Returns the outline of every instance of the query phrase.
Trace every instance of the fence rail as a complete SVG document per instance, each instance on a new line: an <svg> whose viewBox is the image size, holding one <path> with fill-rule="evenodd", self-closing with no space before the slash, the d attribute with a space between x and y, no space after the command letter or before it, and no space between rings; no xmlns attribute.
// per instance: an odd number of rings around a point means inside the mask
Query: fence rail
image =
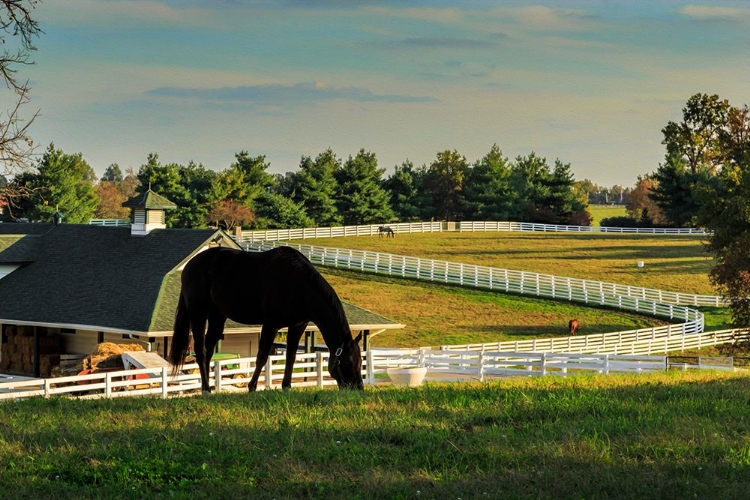
<svg viewBox="0 0 750 500"><path fill-rule="evenodd" d="M459 232L506 232L510 231L537 232L610 233L644 234L655 235L704 235L708 234L705 230L696 228L628 228L601 226L580 226L514 222L492 221L460 221L458 225Z"/></svg>
<svg viewBox="0 0 750 500"><path fill-rule="evenodd" d="M667 356L637 352L640 348L633 349L636 353L565 353L506 351L485 343L482 350L475 345L412 349L375 349L363 353L363 381L372 387L383 380L389 368L422 367L427 368L427 377L433 380L449 380L456 377L484 380L491 377L564 375L582 373L638 373L660 371L668 369ZM150 395L163 398L200 392L201 385L196 363L184 365L179 375L173 376L170 367L136 369L68 377L0 382L0 400L11 400L32 397L73 396L87 399ZM213 361L209 381L215 392L246 390L255 366L256 357ZM293 387L316 387L335 386L336 382L327 373L328 355L326 351L306 354L298 353L292 380ZM284 355L271 356L259 379L258 390L280 388L286 359ZM697 334L685 337L686 346L696 341L704 346L719 341L740 341L748 338L748 331L727 331ZM696 367L714 369L730 369L725 366L704 364ZM642 345L660 352L655 343L640 341ZM711 337L701 341L700 337Z"/></svg>
<svg viewBox="0 0 750 500"><path fill-rule="evenodd" d="M381 226L390 227L396 233L430 233L447 231L448 223L436 222L417 222L415 223L395 223L385 224L294 229L243 231L235 239L240 243L253 243L263 241L271 241L324 238L377 235ZM455 223L455 231L464 232L544 232L567 233L612 233L658 235L709 235L705 230L697 228L628 228L601 226L581 226L499 221L460 221Z"/></svg>
<svg viewBox="0 0 750 500"><path fill-rule="evenodd" d="M128 219L89 219L89 225L105 226L118 227L130 226L132 222Z"/></svg>
<svg viewBox="0 0 750 500"><path fill-rule="evenodd" d="M416 279L524 295L579 302L591 305L609 307L685 322L679 325L669 325L680 333L695 333L703 330L703 314L681 304L700 305L717 305L718 297L684 294L585 280L511 270L366 251L274 242L244 244L247 251L264 251L283 244L296 248L316 264L399 277Z"/></svg>
<svg viewBox="0 0 750 500"><path fill-rule="evenodd" d="M442 222L419 222L417 223L401 223L369 225L326 227L297 229L287 229L256 231L243 231L234 239L239 243L254 243L264 241L273 241L303 239L325 238L378 235L380 227L385 226L390 228L396 233L429 233L442 231Z"/></svg>

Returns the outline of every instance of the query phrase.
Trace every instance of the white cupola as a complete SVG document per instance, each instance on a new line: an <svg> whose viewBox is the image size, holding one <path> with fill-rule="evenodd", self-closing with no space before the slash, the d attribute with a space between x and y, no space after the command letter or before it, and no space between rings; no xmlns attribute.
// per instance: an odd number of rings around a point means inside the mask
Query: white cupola
<svg viewBox="0 0 750 500"><path fill-rule="evenodd" d="M160 195L152 191L150 187L147 191L132 198L123 203L122 206L131 208L131 235L136 236L145 236L155 229L162 229L166 228L165 219L165 210L177 208L176 205Z"/></svg>

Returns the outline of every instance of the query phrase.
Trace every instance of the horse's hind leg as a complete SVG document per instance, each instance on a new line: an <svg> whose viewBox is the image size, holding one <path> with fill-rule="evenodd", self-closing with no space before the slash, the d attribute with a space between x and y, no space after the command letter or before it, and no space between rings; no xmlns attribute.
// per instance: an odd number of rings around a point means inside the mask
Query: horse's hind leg
<svg viewBox="0 0 750 500"><path fill-rule="evenodd" d="M198 364L201 378L201 388L204 393L209 393L211 389L209 385L208 379L206 359L205 338L206 318L204 314L199 316L194 316L191 320L191 326L193 334L194 344L194 348L197 364Z"/></svg>
<svg viewBox="0 0 750 500"><path fill-rule="evenodd" d="M259 377L262 370L266 364L275 338L279 328L263 325L261 332L258 351L256 357L256 366L248 386L249 393L256 390ZM266 381L266 385L268 386L269 381Z"/></svg>
<svg viewBox="0 0 750 500"><path fill-rule="evenodd" d="M282 389L287 389L291 388L291 381L294 364L296 360L297 351L301 337L309 323L306 322L289 327L287 335L287 342L286 363L283 380L282 381Z"/></svg>
<svg viewBox="0 0 750 500"><path fill-rule="evenodd" d="M207 375L211 373L211 360L218 341L222 338L226 318L220 315L214 314L210 314L208 320L208 328L206 333L205 348L205 372Z"/></svg>

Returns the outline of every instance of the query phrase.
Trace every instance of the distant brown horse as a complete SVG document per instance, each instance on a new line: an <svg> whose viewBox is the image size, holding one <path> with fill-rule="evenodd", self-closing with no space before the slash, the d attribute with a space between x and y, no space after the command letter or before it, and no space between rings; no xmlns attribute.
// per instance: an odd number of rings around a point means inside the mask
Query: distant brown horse
<svg viewBox="0 0 750 500"><path fill-rule="evenodd" d="M579 330L579 325L580 327L579 321L576 319L571 319L569 322L569 332L571 336L576 334Z"/></svg>

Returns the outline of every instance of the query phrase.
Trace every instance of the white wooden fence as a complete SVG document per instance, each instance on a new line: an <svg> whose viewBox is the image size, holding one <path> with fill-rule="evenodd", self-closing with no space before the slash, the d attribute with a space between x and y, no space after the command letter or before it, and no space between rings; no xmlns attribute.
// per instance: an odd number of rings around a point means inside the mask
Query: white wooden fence
<svg viewBox="0 0 750 500"><path fill-rule="evenodd" d="M580 226L514 222L492 221L460 221L457 229L462 232L506 232L510 231L537 232L610 233L644 234L655 235L704 235L708 234L705 230L696 228L627 228L600 226Z"/></svg>
<svg viewBox="0 0 750 500"><path fill-rule="evenodd" d="M130 226L132 222L128 219L89 219L89 225L105 226L118 227Z"/></svg>
<svg viewBox="0 0 750 500"><path fill-rule="evenodd" d="M273 241L303 239L325 238L378 235L380 226L390 227L396 234L407 233L429 233L442 231L442 222L418 222L416 223L401 223L369 225L326 227L297 229L288 229L253 231L242 231L240 236L235 236L235 240L239 243L252 243L264 241Z"/></svg>
<svg viewBox="0 0 750 500"><path fill-rule="evenodd" d="M381 226L391 227L396 234L403 233L429 233L447 231L447 223L439 222L417 222L413 223L392 223L386 224L289 229L250 231L242 231L240 235L234 237L239 243L269 241L360 236L377 235ZM597 226L583 226L497 221L460 221L455 223L455 231L464 232L540 232L571 233L613 233L659 235L709 235L705 230L696 228L628 228Z"/></svg>
<svg viewBox="0 0 750 500"><path fill-rule="evenodd" d="M424 349L414 350L380 350L363 353L363 381L370 386L387 381L385 377L388 368L397 367L422 366L427 368L428 376L435 380L450 380L449 376L484 380L489 377L563 375L570 373L600 373L662 371L666 369L666 356L594 354L566 354L443 350ZM181 375L173 376L169 367L128 370L68 377L20 380L0 383L0 400L11 400L31 397L74 396L85 399L136 396L154 396L165 398L200 392L201 386L196 364L186 365ZM210 379L214 392L231 391L246 391L255 363L255 358L242 358L214 362ZM327 373L328 353L317 352L298 356L292 383L294 387L314 387L335 386L336 382ZM279 388L283 377L285 356L271 356L267 365L259 381L258 390Z"/></svg>
<svg viewBox="0 0 750 500"><path fill-rule="evenodd" d="M273 242L247 243L243 246L249 251L264 251L283 244L298 249L316 264L387 275L532 296L579 302L591 305L609 307L685 322L678 325L670 325L676 333L695 333L703 330L703 313L679 304L702 305L717 305L719 297L684 294L585 280L481 266L367 251Z"/></svg>

